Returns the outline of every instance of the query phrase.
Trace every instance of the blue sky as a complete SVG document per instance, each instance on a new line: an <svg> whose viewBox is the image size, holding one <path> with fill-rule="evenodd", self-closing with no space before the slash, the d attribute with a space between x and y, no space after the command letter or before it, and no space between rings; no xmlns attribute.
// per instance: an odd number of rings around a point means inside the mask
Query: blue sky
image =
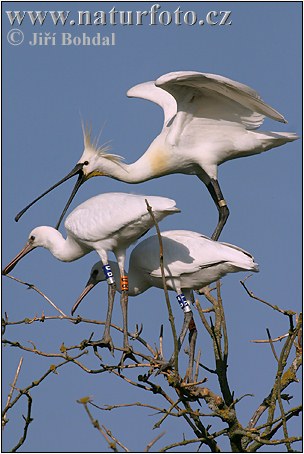
<svg viewBox="0 0 304 454"><path fill-rule="evenodd" d="M301 72L302 64L301 41L301 2L159 2L158 21L162 12L193 11L201 21L211 11L231 11L231 25L171 25L113 26L53 26L49 20L42 26L33 26L26 20L20 25L10 25L5 11L46 10L70 11L73 19L79 10L110 12L114 5L117 10L149 11L154 2L2 2L3 68L2 229L2 257L4 266L22 248L30 231L38 225L54 225L73 185L71 181L57 189L33 207L17 224L13 217L32 199L65 175L80 158L83 148L81 120L91 122L95 136L102 130L101 143L110 141L112 152L124 156L127 162L133 162L141 156L162 126L162 113L159 107L147 101L127 98L125 94L130 87L172 71L191 70L220 74L249 85L258 91L264 100L285 116L287 125L265 120L262 130L298 132L301 136ZM260 271L247 282L257 295L281 307L299 312L301 305L301 139L261 155L225 163L219 170L219 182L230 209L230 216L220 240L236 244L251 252L260 266ZM106 443L93 428L76 400L91 394L96 404L106 404L148 401L149 397L110 376L90 376L69 364L33 391L33 422L22 450L28 452L99 451L108 449ZM237 397L250 392L255 397L243 399L239 405L240 422L245 425L261 401L269 392L275 374L275 361L269 346L250 343L250 339L265 339L267 327L274 338L288 331L287 319L265 306L249 299L238 282L245 274L234 274L223 279L222 293L230 339L229 379ZM73 207L92 196L102 192L119 191L168 196L175 199L182 213L165 219L160 225L161 229L188 229L211 235L217 221L217 212L206 188L194 177L173 175L134 186L108 179L94 178L81 188L73 202ZM33 283L67 314L87 280L90 268L98 260L97 253L92 253L78 261L67 264L55 260L46 250L38 249L18 264L13 275L27 282ZM71 346L90 335L93 327L51 321L46 323L8 327L5 337L28 345L29 339L41 350L57 353L62 342ZM140 451L158 434L150 429L158 418L145 409L122 410L95 414L129 449ZM143 323L145 336L153 343L157 340L160 324L164 322L167 335L167 355L171 353L170 333L162 292L151 290L145 294L129 301L129 322L131 332L137 323ZM3 281L2 308L12 322L40 314L53 315L57 314L40 296L5 277ZM25 354L18 386L23 387L41 376L55 360ZM81 305L82 316L105 320L107 286L98 285ZM115 33L115 46L60 46L61 32L77 36ZM21 436L22 422L19 415L27 410L24 401L11 415L3 435L3 450L9 450ZM3 352L3 392L6 397L21 354L18 349L6 348ZM167 432L156 448L189 434L182 422L173 420L163 427ZM211 344L201 328L198 344L203 350L203 363L212 368L213 360ZM51 33L57 43L47 46L29 46L34 33ZM13 27L21 30L25 38L21 45L10 45L6 36ZM171 299L177 325L182 324L182 314L172 293ZM113 323L122 323L118 298L113 315ZM289 394L299 397L300 385L290 387ZM299 434L300 419L292 425L292 433ZM216 392L217 386L211 377L207 385ZM86 361L92 367L98 367L93 357Z"/></svg>

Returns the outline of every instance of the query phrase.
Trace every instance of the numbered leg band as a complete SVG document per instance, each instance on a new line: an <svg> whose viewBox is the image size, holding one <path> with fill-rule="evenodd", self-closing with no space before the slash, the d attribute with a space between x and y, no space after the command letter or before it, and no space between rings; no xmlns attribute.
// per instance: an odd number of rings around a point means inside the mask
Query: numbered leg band
<svg viewBox="0 0 304 454"><path fill-rule="evenodd" d="M220 207L227 206L227 202L223 199L222 199L218 201L218 206Z"/></svg>
<svg viewBox="0 0 304 454"><path fill-rule="evenodd" d="M129 290L128 285L128 276L121 276L120 285L121 283L121 291L127 291Z"/></svg>
<svg viewBox="0 0 304 454"><path fill-rule="evenodd" d="M182 293L176 296L176 297L180 306L184 312L184 313L189 312L191 312L191 309L188 303L184 294Z"/></svg>
<svg viewBox="0 0 304 454"><path fill-rule="evenodd" d="M111 265L107 264L102 267L108 284L112 284L115 283L114 277L110 266Z"/></svg>

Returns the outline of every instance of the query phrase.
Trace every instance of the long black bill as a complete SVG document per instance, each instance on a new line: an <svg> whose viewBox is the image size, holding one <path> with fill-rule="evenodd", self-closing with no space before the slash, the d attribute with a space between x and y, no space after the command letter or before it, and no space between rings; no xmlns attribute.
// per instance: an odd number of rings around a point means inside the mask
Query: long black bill
<svg viewBox="0 0 304 454"><path fill-rule="evenodd" d="M73 195L74 197L81 184L80 183L79 185L80 175L83 180L83 173L82 169L84 164L80 163L73 168L71 172L70 172L62 179L38 197L28 205L16 215L15 220L17 223L20 218L30 207L47 194L60 185L72 177L78 174L79 176L79 177L75 186L73 190ZM66 207L64 213L68 207L72 200L70 197L69 202L69 203ZM61 216L60 220L57 225L56 228L58 228L63 216ZM75 189L77 185L77 183L79 184L76 190L75 192Z"/></svg>
<svg viewBox="0 0 304 454"><path fill-rule="evenodd" d="M91 276L86 285L84 289L73 306L71 312L71 314L72 316L84 298L92 289L98 282L95 278L94 276Z"/></svg>
<svg viewBox="0 0 304 454"><path fill-rule="evenodd" d="M86 178L82 171L80 171L79 174L78 178L70 196L58 221L55 228L58 230L58 229L63 218L77 192L80 187L84 182L86 179Z"/></svg>

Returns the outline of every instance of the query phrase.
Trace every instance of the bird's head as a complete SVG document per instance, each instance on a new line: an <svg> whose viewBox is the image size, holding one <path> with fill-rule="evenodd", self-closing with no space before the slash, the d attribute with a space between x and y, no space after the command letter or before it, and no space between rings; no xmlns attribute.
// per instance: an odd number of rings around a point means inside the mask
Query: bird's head
<svg viewBox="0 0 304 454"><path fill-rule="evenodd" d="M108 153L109 147L107 144L98 147L98 138L92 141L91 136L91 129L83 126L84 146L84 150L82 156L75 166L66 176L34 200L15 216L16 223L24 213L35 203L47 194L60 185L71 178L77 175L78 177L75 185L56 226L57 230L65 214L81 185L89 179L95 176L100 176L107 175L107 170L108 166L107 163L112 162L119 162L123 159L120 156Z"/></svg>
<svg viewBox="0 0 304 454"><path fill-rule="evenodd" d="M54 228L46 226L37 227L30 232L28 239L25 245L21 250L10 262L3 270L1 274L5 275L11 272L20 260L26 255L37 247L41 246L48 248L51 238L52 234L61 235Z"/></svg>
<svg viewBox="0 0 304 454"><path fill-rule="evenodd" d="M76 310L81 302L84 298L99 282L106 281L106 277L103 270L103 266L100 260L99 262L95 263L92 268L90 274L90 276L84 289L78 298L73 307L71 311L72 316ZM117 264L114 262L110 261L111 270L118 271L119 273Z"/></svg>
<svg viewBox="0 0 304 454"><path fill-rule="evenodd" d="M85 127L83 125L84 150L82 155L77 164L77 166L81 166L81 171L83 182L93 177L98 176L110 176L108 172L108 162L114 162L118 163L122 161L123 158L121 156L109 153L110 147L108 143L98 146L98 137L92 140L91 135L91 128Z"/></svg>

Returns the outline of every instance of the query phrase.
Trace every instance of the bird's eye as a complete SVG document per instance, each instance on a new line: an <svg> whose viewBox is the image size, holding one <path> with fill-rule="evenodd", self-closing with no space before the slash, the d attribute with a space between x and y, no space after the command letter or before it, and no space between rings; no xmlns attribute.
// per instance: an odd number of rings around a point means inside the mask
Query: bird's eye
<svg viewBox="0 0 304 454"><path fill-rule="evenodd" d="M89 163L90 162L86 161L82 164L84 165L88 165Z"/></svg>
<svg viewBox="0 0 304 454"><path fill-rule="evenodd" d="M30 238L30 240L32 243L35 239L35 237L33 234Z"/></svg>
<svg viewBox="0 0 304 454"><path fill-rule="evenodd" d="M92 273L92 277L94 277L95 278L98 274L98 270L94 270Z"/></svg>

